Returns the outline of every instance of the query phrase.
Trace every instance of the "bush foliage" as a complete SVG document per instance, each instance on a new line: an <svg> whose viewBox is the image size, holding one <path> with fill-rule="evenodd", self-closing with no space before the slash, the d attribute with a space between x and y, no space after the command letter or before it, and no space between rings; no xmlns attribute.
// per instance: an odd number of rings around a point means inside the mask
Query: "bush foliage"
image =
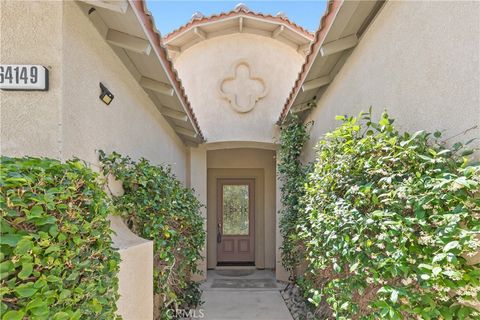
<svg viewBox="0 0 480 320"><path fill-rule="evenodd" d="M422 132L400 134L392 125L393 121L384 113L378 123L373 122L369 113L356 117L338 117L342 124L318 143L314 171L309 175L303 200L305 211L296 227L302 244L306 261L306 272L299 282L310 302L317 306L327 303L329 311L321 316L342 319L478 319L480 314L469 306L472 301L480 298L480 270L478 265L469 265L466 258L478 251L480 227L480 165L467 163L465 149L458 143L451 150L444 148L440 142L440 132L433 135Z"/></svg>
<svg viewBox="0 0 480 320"><path fill-rule="evenodd" d="M172 173L169 167L151 165L147 160L141 159L137 162L133 161L128 157L123 157L115 152L108 155L100 151L100 159L103 165L103 172L105 176L111 175L123 183L124 195L114 197L114 203L118 212L124 219L131 230L141 237L154 241L154 285L155 293L160 295L161 305L155 307L160 309L162 319L169 317L168 309L184 308L197 305L200 301L200 292L197 284L191 280L192 274L197 273L197 262L202 259L201 252L205 242L204 221L199 212L201 205L191 189L183 187Z"/></svg>
<svg viewBox="0 0 480 320"><path fill-rule="evenodd" d="M280 225L280 231L284 240L282 244L282 263L286 270L290 272L292 279L295 278L296 267L299 263L298 240L298 235L296 231L299 216L303 213L300 200L304 193L304 187L307 171L307 167L302 164L300 160L300 156L304 145L309 138L308 130L309 124L305 125L299 122L298 117L294 115L289 118L287 123L281 127L279 157L277 166L281 183L281 198L282 208L280 212L281 216Z"/></svg>
<svg viewBox="0 0 480 320"><path fill-rule="evenodd" d="M77 160L64 163L55 160L34 158L13 158L1 157L0 185L1 231L0 243L1 251L0 256L1 312L3 320L40 319L115 319L118 282L117 276L120 258L118 252L112 249L111 232L108 219L107 198L102 188L97 182L97 175Z"/></svg>

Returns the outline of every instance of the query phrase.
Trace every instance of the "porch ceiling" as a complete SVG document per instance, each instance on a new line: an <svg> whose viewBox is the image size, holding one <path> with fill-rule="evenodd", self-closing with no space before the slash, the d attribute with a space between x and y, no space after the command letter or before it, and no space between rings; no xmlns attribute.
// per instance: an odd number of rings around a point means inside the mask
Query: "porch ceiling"
<svg viewBox="0 0 480 320"><path fill-rule="evenodd" d="M161 43L161 37L154 24L153 18L147 10L144 1L135 1L119 0L115 1L87 0L80 0L79 5L104 39L113 49L139 84L150 97L160 112L180 138L187 145L195 146L205 141L194 113L171 61L168 59L166 49Z"/></svg>
<svg viewBox="0 0 480 320"><path fill-rule="evenodd" d="M173 59L190 47L202 41L216 37L230 34L241 33L246 33L259 35L275 39L288 45L304 55L308 53L310 45L314 38L313 34L292 22L280 13L275 16L262 14L251 11L245 5L239 4L233 11L205 17L199 14L194 15L190 21L185 25L165 36L164 41L167 46L170 55Z"/></svg>
<svg viewBox="0 0 480 320"><path fill-rule="evenodd" d="M289 113L298 113L301 118L305 118L311 108L314 107L352 52L367 28L385 1L374 0L370 1L335 1L330 2L324 15L319 29L316 33L314 42L298 77L279 118L277 124L281 124Z"/></svg>

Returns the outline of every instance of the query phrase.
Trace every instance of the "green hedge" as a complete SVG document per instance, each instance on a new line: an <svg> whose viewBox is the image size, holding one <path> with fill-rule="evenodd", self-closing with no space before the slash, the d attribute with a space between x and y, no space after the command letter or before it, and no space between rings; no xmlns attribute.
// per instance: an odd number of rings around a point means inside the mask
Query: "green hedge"
<svg viewBox="0 0 480 320"><path fill-rule="evenodd" d="M191 281L191 275L197 272L197 264L202 258L201 252L205 241L204 221L199 212L201 206L191 189L185 188L172 173L169 167L151 165L147 160L141 159L137 162L133 161L128 157L123 157L115 152L109 155L100 151L100 160L103 165L103 171L105 176L111 175L122 182L124 192L123 196L113 197L117 212L122 215L130 229L141 237L154 241L154 287L155 293L160 295L161 305L156 307L162 319L167 318L172 314L168 309L188 308L199 304L201 293L196 282Z"/></svg>
<svg viewBox="0 0 480 320"><path fill-rule="evenodd" d="M413 134L397 132L388 116L384 113L378 123L372 122L370 114L362 114L360 118L350 117L338 117L342 124L318 143L314 171L309 175L304 199L305 213L297 226L303 246L308 268L299 282L310 301L318 307L328 305L329 311L317 309L317 315L342 319L479 319L480 313L467 305L480 297L480 270L478 265L468 265L465 257L472 255L479 250L479 241L474 238L480 234L480 165L470 164L464 156L471 152L456 144L451 150L443 148L439 132L432 135L421 131Z"/></svg>
<svg viewBox="0 0 480 320"><path fill-rule="evenodd" d="M78 161L69 161L65 163L50 159L28 158L12 158L2 157L0 180L1 235L0 246L1 311L3 320L20 319L115 319L118 282L117 276L120 258L118 252L112 249L111 232L107 218L108 211L106 195L97 181L97 175Z"/></svg>

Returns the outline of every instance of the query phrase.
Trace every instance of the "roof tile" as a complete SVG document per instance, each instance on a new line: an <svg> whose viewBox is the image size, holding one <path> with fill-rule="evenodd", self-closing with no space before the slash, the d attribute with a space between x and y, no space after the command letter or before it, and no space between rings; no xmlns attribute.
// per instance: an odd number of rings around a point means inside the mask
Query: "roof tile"
<svg viewBox="0 0 480 320"><path fill-rule="evenodd" d="M242 6L237 5L236 8L228 12L224 12L205 17L197 16L193 16L189 22L175 30L164 36L164 41L168 42L179 34L193 27L204 23L216 21L237 16L249 16L263 19L279 23L284 23L289 26L293 29L303 34L307 37L313 39L314 34L293 22L288 19L285 15L278 15L274 16L272 15L259 13L251 10L246 7L247 6L241 5Z"/></svg>

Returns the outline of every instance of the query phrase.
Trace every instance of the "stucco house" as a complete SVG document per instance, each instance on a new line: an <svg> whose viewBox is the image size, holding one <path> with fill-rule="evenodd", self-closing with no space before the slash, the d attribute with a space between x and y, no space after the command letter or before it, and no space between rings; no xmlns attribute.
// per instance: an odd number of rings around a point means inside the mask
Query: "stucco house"
<svg viewBox="0 0 480 320"><path fill-rule="evenodd" d="M155 163L168 163L185 186L192 187L205 207L203 211L207 236L201 268L206 278L207 270L239 262L274 271L277 279L286 280L288 276L280 262L282 240L279 232L280 186L276 171L276 155L279 127L289 113L296 113L307 122L314 120L311 136L302 156L305 161L313 160L315 144L322 135L335 127L335 115L356 114L372 105L377 115L386 107L401 130L444 130L444 135L464 141L480 136L480 2L378 1L330 1L316 32L311 33L281 14L275 16L254 12L240 4L231 11L207 17L198 14L170 34L160 35L144 1L125 0L113 1L1 1L0 64L32 64L44 66L48 71L48 91L0 91L1 119L1 154L11 156L45 156L61 159L80 158L98 168L98 150L117 151L135 158L144 157ZM122 253L119 311L127 320L152 318L152 285L152 244L131 234L121 221L114 219L112 225L117 231L116 242ZM247 190L248 214L239 235L224 234L222 205L223 194L228 187ZM115 97L108 106L99 99L100 83Z"/></svg>

